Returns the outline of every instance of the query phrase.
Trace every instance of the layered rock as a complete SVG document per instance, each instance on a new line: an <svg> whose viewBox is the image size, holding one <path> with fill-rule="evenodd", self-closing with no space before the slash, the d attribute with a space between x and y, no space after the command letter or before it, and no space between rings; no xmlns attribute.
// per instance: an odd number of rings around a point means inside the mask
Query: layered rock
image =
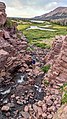
<svg viewBox="0 0 67 119"><path fill-rule="evenodd" d="M56 36L52 44L52 48L50 52L45 56L45 62L48 63L46 62L52 63L52 62L55 56L56 58L58 54L59 56L60 51L62 46L63 40L62 36Z"/></svg>
<svg viewBox="0 0 67 119"><path fill-rule="evenodd" d="M5 9L6 7L4 3L2 2L0 2L0 25L4 25L6 21L6 16Z"/></svg>
<svg viewBox="0 0 67 119"><path fill-rule="evenodd" d="M57 45L57 41L55 46L60 46L56 49L56 47L54 47L53 53L54 51L55 54L55 56L51 58L53 58L53 62L51 67L48 73L48 76L47 76L50 81L54 83L57 83L57 85L60 85L67 82L67 35L66 37L62 36L60 39L61 39L61 42L58 42L58 45ZM60 41L59 39L58 40Z"/></svg>
<svg viewBox="0 0 67 119"><path fill-rule="evenodd" d="M27 44L27 40L23 34L21 32L17 31L16 27L14 26L13 26L9 29L8 30L6 25L6 31L4 27L3 30L0 30L0 83L4 77L5 80L7 76L8 78L10 74L11 75L13 76L13 73L17 72L19 69L21 72L26 71L24 70L29 67L26 65L29 65L31 61L31 55L30 57L27 53L26 55ZM0 2L0 25L4 25L5 21L6 23L6 18L5 9L6 7L4 3L2 2Z"/></svg>
<svg viewBox="0 0 67 119"><path fill-rule="evenodd" d="M2 30L1 32L0 30L0 73L3 69L6 73L7 71L12 73L16 70L17 70L22 67L23 63L28 61L29 63L29 61L28 57L31 57L26 55L25 56L25 51L27 47L27 44L26 39L22 38L23 35L21 34L19 39L17 36L17 34L12 34L11 36L9 31Z"/></svg>

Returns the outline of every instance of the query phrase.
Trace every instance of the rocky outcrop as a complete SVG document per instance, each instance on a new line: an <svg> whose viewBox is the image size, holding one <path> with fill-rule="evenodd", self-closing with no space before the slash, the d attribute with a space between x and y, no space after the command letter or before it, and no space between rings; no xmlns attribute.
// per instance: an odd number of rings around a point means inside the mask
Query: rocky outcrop
<svg viewBox="0 0 67 119"><path fill-rule="evenodd" d="M22 65L25 63L27 63L31 61L31 56L30 56L26 54L25 54L27 46L26 38L24 37L23 37L22 33L20 33L18 32L19 36L20 34L20 38L17 37L17 33L12 34L11 35L9 31L1 30L0 33L0 77L2 78L4 75L4 73L6 77L8 71L10 74L15 73L15 71L17 71L22 68L21 72L22 71L23 73L23 68L21 67L25 67Z"/></svg>
<svg viewBox="0 0 67 119"><path fill-rule="evenodd" d="M55 56L56 58L60 52L62 46L63 40L62 36L56 36L52 44L52 48L50 52L48 52L48 53L45 57L45 62L48 63L48 62L51 63L53 62Z"/></svg>
<svg viewBox="0 0 67 119"><path fill-rule="evenodd" d="M52 60L52 64L50 70L49 70L47 78L52 82L55 83L57 83L57 85L60 85L67 82L67 36L63 37L65 36L60 37L57 41L56 39L53 45L53 48L47 58L51 59Z"/></svg>
<svg viewBox="0 0 67 119"><path fill-rule="evenodd" d="M62 105L60 109L58 110L53 119L67 119L67 105L65 104L66 105Z"/></svg>
<svg viewBox="0 0 67 119"><path fill-rule="evenodd" d="M5 9L6 7L4 3L2 2L0 2L0 25L4 25L4 24L6 21L6 16Z"/></svg>

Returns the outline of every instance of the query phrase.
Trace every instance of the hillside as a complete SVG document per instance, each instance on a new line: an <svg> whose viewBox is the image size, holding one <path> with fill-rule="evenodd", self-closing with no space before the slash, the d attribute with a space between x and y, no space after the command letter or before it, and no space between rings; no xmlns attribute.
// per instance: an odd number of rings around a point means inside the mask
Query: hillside
<svg viewBox="0 0 67 119"><path fill-rule="evenodd" d="M45 20L57 19L62 18L67 18L67 7L59 7L55 9L54 10L48 13L44 14L43 15L34 17L34 19Z"/></svg>

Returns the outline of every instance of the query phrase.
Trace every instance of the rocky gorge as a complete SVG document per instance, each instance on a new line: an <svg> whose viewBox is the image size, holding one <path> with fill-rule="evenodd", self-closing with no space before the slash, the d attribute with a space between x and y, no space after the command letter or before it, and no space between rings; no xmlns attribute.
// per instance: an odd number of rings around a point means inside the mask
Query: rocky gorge
<svg viewBox="0 0 67 119"><path fill-rule="evenodd" d="M9 30L10 29L1 28L0 33L0 119L52 119L52 118L56 119L60 119L61 118L59 117L54 117L55 114L61 105L61 101L62 95L61 91L59 90L59 86L60 86L67 82L66 80L67 78L67 73L66 75L67 69L67 57L66 53L67 49L67 36L64 36L56 37L52 45L52 49L51 50L38 48L36 46L32 46L28 44L28 41L22 33L22 32L12 28ZM48 65L49 63L51 66L48 72L49 73L45 73L41 68L45 65ZM0 25L6 24L5 23L6 21L6 13L4 12L5 16L5 17L2 17L1 15ZM32 63L32 55L34 55L36 59L35 69L34 67L33 69ZM4 10L5 12L5 7L2 6L5 4L1 3L0 3L2 14ZM61 119L66 119L67 116L67 113L64 114L66 115L64 118L62 117ZM61 112L64 113L64 112L65 111ZM65 105L64 108L65 110Z"/></svg>

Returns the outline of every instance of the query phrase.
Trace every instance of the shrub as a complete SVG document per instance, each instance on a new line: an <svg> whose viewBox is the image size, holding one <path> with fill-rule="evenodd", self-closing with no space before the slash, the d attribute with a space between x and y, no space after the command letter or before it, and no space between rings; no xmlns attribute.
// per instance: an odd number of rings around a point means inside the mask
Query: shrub
<svg viewBox="0 0 67 119"><path fill-rule="evenodd" d="M63 92L61 102L63 103L61 104L67 103L67 83L65 83L61 88L62 90L61 91Z"/></svg>
<svg viewBox="0 0 67 119"><path fill-rule="evenodd" d="M12 21L9 19L8 18L5 24L5 27L11 28L13 25Z"/></svg>
<svg viewBox="0 0 67 119"><path fill-rule="evenodd" d="M42 71L45 73L47 73L50 68L50 65L47 65L42 67Z"/></svg>
<svg viewBox="0 0 67 119"><path fill-rule="evenodd" d="M63 103L61 104L67 103L67 92L65 92L63 96L61 102Z"/></svg>
<svg viewBox="0 0 67 119"><path fill-rule="evenodd" d="M44 82L44 84L48 86L49 85L49 81L45 79Z"/></svg>

